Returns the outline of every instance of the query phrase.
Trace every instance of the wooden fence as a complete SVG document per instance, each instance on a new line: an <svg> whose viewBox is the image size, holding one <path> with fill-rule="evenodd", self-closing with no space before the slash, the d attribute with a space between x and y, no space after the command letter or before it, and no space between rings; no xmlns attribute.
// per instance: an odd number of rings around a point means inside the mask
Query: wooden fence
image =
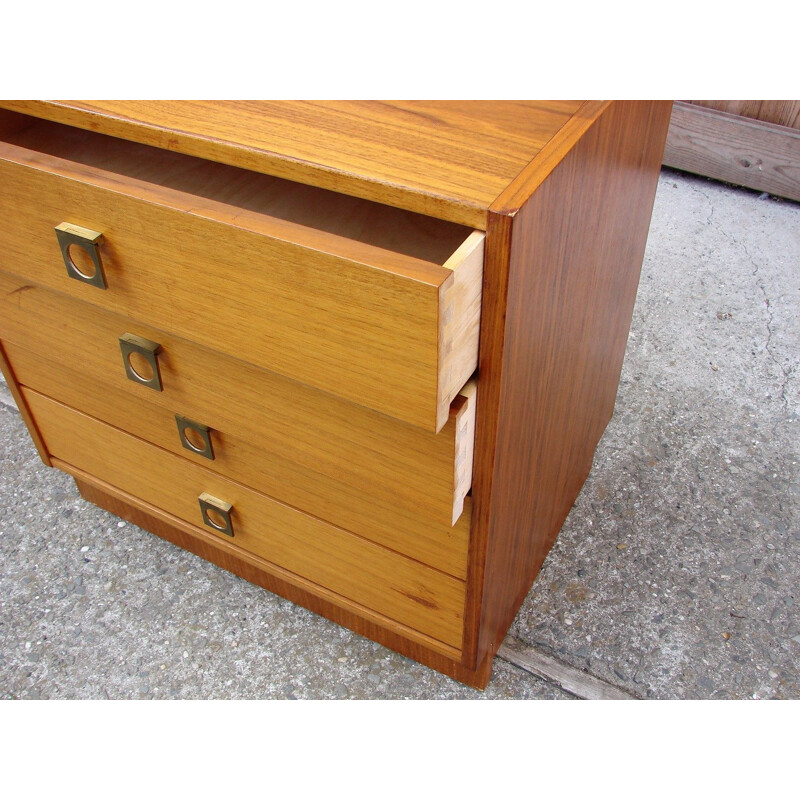
<svg viewBox="0 0 800 800"><path fill-rule="evenodd" d="M667 166L800 201L800 101L681 101L675 102L663 162Z"/></svg>

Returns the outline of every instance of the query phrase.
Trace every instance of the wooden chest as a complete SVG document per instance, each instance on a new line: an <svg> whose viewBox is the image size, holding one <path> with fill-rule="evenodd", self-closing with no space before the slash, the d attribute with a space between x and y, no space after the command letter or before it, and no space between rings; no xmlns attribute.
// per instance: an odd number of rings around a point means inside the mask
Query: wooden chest
<svg viewBox="0 0 800 800"><path fill-rule="evenodd" d="M87 499L268 589L468 684L483 688L491 675L491 661L589 472L593 452L613 410L669 118L669 102L78 102L2 101L0 115L0 361L43 461L70 473Z"/></svg>

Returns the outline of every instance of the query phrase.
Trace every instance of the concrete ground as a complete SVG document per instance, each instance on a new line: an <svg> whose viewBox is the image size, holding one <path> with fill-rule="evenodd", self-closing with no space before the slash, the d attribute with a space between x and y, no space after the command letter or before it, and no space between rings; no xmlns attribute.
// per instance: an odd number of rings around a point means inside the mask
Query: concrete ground
<svg viewBox="0 0 800 800"><path fill-rule="evenodd" d="M797 357L800 352L800 205L667 170L662 173L615 414L596 453L594 469L510 632L520 641L644 698L800 698L800 491ZM486 692L476 692L247 583L83 501L68 476L42 466L4 385L0 387L0 696L6 698L464 698L569 699L573 696L498 657Z"/></svg>

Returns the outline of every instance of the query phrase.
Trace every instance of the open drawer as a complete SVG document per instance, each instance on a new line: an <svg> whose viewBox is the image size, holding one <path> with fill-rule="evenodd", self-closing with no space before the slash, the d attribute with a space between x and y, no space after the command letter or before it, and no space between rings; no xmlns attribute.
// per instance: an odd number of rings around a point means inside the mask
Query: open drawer
<svg viewBox="0 0 800 800"><path fill-rule="evenodd" d="M423 428L438 431L448 420L450 405L477 365L484 234L452 223L256 173L4 111L0 113L0 197L2 270L95 304Z"/></svg>

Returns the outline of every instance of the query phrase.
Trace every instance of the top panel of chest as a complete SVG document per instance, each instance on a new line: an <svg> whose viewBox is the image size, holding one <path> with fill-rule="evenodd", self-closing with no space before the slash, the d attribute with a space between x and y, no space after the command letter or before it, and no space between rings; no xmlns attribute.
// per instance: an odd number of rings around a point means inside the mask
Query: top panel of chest
<svg viewBox="0 0 800 800"><path fill-rule="evenodd" d="M480 229L485 229L489 207L549 142L556 140L583 109L578 101L135 101L0 101L2 107L30 115L347 194Z"/></svg>

